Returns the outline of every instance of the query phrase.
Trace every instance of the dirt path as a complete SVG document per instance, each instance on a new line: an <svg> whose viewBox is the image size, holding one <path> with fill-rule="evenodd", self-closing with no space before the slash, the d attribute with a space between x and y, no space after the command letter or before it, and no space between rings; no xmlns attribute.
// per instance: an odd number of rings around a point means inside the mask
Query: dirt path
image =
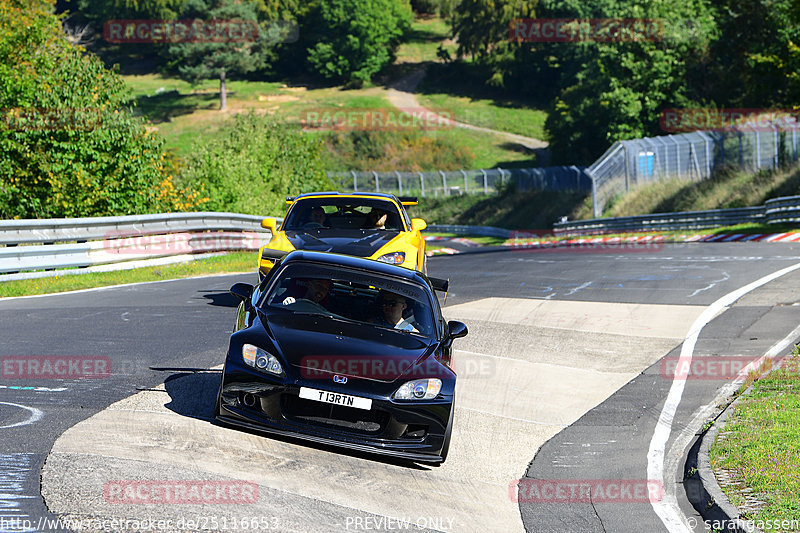
<svg viewBox="0 0 800 533"><path fill-rule="evenodd" d="M426 74L426 68L422 67L412 72L390 85L386 96L392 105L401 110L413 109L418 110L424 109L413 92ZM539 139L524 136L477 126L452 120L436 115L436 120L451 124L456 127L497 135L528 149L539 152L547 147L548 143Z"/></svg>

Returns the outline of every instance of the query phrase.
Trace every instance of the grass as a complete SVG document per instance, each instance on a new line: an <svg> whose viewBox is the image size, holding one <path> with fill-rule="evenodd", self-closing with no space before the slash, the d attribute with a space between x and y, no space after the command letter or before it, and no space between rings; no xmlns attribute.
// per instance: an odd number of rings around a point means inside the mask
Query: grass
<svg viewBox="0 0 800 533"><path fill-rule="evenodd" d="M732 472L735 486L722 487L734 505L741 506L745 501L740 488L744 485L752 490L751 496L765 505L753 514L745 513L744 518L754 520L792 520L800 516L800 500L796 497L800 490L800 359L796 353L786 363L763 379L756 381L750 394L744 397L729 418L710 452L712 467Z"/></svg>
<svg viewBox="0 0 800 533"><path fill-rule="evenodd" d="M496 246L503 245L507 240L507 239L500 237L477 235L459 234L435 232L428 232L424 232L424 236L434 236L450 238L462 238L467 239L483 246ZM431 249L431 246L435 245L436 241L433 241L426 246L426 249Z"/></svg>
<svg viewBox="0 0 800 533"><path fill-rule="evenodd" d="M448 41L451 31L449 24L444 20L438 17L418 17L413 22L408 42L404 43L399 46L396 54L398 63L419 63L437 60L437 48L441 44L451 55L455 55L457 47L452 41Z"/></svg>
<svg viewBox="0 0 800 533"><path fill-rule="evenodd" d="M421 95L418 99L424 107L440 110L442 113L449 112L457 121L490 129L512 133L543 140L547 140L547 134L544 127L547 115L544 111L527 107L511 101L501 101L485 98L477 98L439 93Z"/></svg>
<svg viewBox="0 0 800 533"><path fill-rule="evenodd" d="M299 123L308 112L347 109L393 109L386 97L386 87L368 84L361 88L347 89L341 87L296 85L278 82L228 80L228 111L219 112L219 80L206 80L194 86L180 79L151 73L128 74L122 76L130 88L137 110L166 140L166 147L175 151L178 156L187 156L198 143L208 142L235 114L252 111L292 123ZM426 132L427 136L438 137L467 148L475 156L468 168L503 168L536 166L534 154L500 137L458 128ZM447 22L438 17L418 17L413 23L409 40L398 49L396 62L383 76L399 76L421 64L437 61L437 49L441 43L452 55L457 45L449 39L450 29ZM514 114L524 113L524 127L516 129L520 132L533 132L540 137L544 114L539 111L494 104L488 100L464 102L454 96L451 102L445 93L430 97L459 109L459 119L502 130L515 127ZM355 168L359 161L345 161L344 167ZM324 136L329 134L323 131L309 134ZM330 161L338 164L340 158L334 156Z"/></svg>
<svg viewBox="0 0 800 533"><path fill-rule="evenodd" d="M265 82L232 81L227 85L232 92L228 99L228 112L218 112L218 81L206 81L196 87L175 78L166 78L158 74L122 76L131 88L139 113L150 121L153 128L166 138L167 147L181 156L187 155L198 142L208 142L235 113L252 111L273 116L280 120L298 124L309 112L321 112L342 109L393 109L387 100L385 90L379 87L345 90L338 87L309 88L305 87L289 87L279 83ZM475 157L469 168L519 167L535 166L533 153L511 145L503 138L457 128L426 132L426 136L439 137L467 148ZM326 136L328 132L322 131L308 134Z"/></svg>
<svg viewBox="0 0 800 533"><path fill-rule="evenodd" d="M37 279L8 281L0 282L0 297L22 296L63 292L89 288L131 283L176 279L202 275L226 273L253 272L254 282L257 259L256 252L237 252L189 262L158 266L108 272L55 276Z"/></svg>

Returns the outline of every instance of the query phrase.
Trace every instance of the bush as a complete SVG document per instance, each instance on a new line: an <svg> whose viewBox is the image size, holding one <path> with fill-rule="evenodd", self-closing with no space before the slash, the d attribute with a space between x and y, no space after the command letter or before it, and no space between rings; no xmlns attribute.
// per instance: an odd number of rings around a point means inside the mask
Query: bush
<svg viewBox="0 0 800 533"><path fill-rule="evenodd" d="M214 140L205 145L198 145L187 160L181 180L185 185L196 190L204 190L202 209L263 215L281 215L285 210L285 196L317 190L329 190L330 184L320 159L321 145L320 141L296 128L251 113L247 115L237 115L233 124L224 128Z"/></svg>
<svg viewBox="0 0 800 533"><path fill-rule="evenodd" d="M198 197L175 188L176 163L163 149L163 142L146 128L124 105L128 97L120 77L105 69L100 60L69 42L62 32L59 19L50 13L53 7L20 9L13 0L0 0L0 109L3 115L0 125L0 218L63 217L134 214L192 209Z"/></svg>
<svg viewBox="0 0 800 533"><path fill-rule="evenodd" d="M369 132L356 131L344 133L336 133L326 137L326 144L329 152L330 168L338 170L406 170L410 171L453 170L470 168L475 158L470 150L448 139L423 135L420 131L397 132Z"/></svg>

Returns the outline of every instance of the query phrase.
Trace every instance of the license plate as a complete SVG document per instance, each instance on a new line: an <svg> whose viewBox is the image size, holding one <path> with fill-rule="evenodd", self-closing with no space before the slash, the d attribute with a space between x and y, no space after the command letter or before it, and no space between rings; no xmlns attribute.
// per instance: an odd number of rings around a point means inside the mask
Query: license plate
<svg viewBox="0 0 800 533"><path fill-rule="evenodd" d="M304 387L301 386L299 396L301 398L337 405L367 410L371 409L372 400L371 399L337 393Z"/></svg>

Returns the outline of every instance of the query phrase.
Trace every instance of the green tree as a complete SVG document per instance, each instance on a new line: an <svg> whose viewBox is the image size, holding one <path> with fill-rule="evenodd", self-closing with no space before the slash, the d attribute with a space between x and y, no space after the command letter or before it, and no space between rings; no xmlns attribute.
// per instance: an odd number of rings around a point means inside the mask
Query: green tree
<svg viewBox="0 0 800 533"><path fill-rule="evenodd" d="M327 190L330 186L320 156L322 145L320 140L293 127L253 114L236 116L234 123L224 128L221 133L210 142L196 147L187 159L181 182L190 188L204 189L209 200L202 205L204 209L264 215L268 214L277 215L284 211L286 196L316 190Z"/></svg>
<svg viewBox="0 0 800 533"><path fill-rule="evenodd" d="M159 20L176 18L185 0L76 0L70 0L75 5L76 11L81 14L94 25L97 31L101 31L106 21L124 19L154 19Z"/></svg>
<svg viewBox="0 0 800 533"><path fill-rule="evenodd" d="M496 45L507 41L509 23L515 18L529 18L533 17L538 0L462 0L453 12L452 19L453 32L458 41L458 56L468 55L475 56L484 61Z"/></svg>
<svg viewBox="0 0 800 533"><path fill-rule="evenodd" d="M712 45L709 55L702 65L703 71L696 81L699 88L712 100L725 107L742 107L763 108L800 105L800 7L800 3L790 0L721 0L716 3L721 37Z"/></svg>
<svg viewBox="0 0 800 533"><path fill-rule="evenodd" d="M174 186L175 166L163 149L161 140L147 131L143 123L134 117L126 106L128 93L120 77L105 69L101 61L68 41L61 29L60 20L52 14L52 3L44 8L20 8L17 2L0 0L0 157L0 218L114 215L177 210L194 207L196 197L184 194Z"/></svg>
<svg viewBox="0 0 800 533"><path fill-rule="evenodd" d="M393 61L396 48L410 29L413 14L408 0L320 0L318 7L309 16L301 27L301 35L307 32L313 32L315 38L307 50L307 62L313 70L328 79L355 82L367 82L384 67Z"/></svg>
<svg viewBox="0 0 800 533"><path fill-rule="evenodd" d="M659 130L659 116L666 107L695 107L702 103L702 96L692 84L693 68L705 57L717 33L713 12L703 0L667 3L654 0L643 3L605 1L588 4L595 9L602 7L603 16L615 18L657 19L662 21L662 33L652 38L643 39L635 35L624 35L612 42L558 43L542 43L551 47L540 46L541 56L548 55L549 64L557 68L548 70L560 90L552 104L546 126L550 133L552 153L556 161L587 164L595 160L609 145L618 140L667 133ZM552 1L540 5L540 16L562 17L571 15L564 12L565 4ZM587 11L587 4L576 4L572 17L597 17L599 13Z"/></svg>
<svg viewBox="0 0 800 533"><path fill-rule="evenodd" d="M242 75L267 67L270 49L274 42L268 32L259 30L255 4L247 0L186 0L179 18L209 22L216 20L225 21L251 21L257 30L252 36L229 40L201 39L194 41L177 43L170 46L168 52L171 66L177 69L182 78L192 83L205 79L220 78L220 110L225 110L227 106L226 78L229 74Z"/></svg>

